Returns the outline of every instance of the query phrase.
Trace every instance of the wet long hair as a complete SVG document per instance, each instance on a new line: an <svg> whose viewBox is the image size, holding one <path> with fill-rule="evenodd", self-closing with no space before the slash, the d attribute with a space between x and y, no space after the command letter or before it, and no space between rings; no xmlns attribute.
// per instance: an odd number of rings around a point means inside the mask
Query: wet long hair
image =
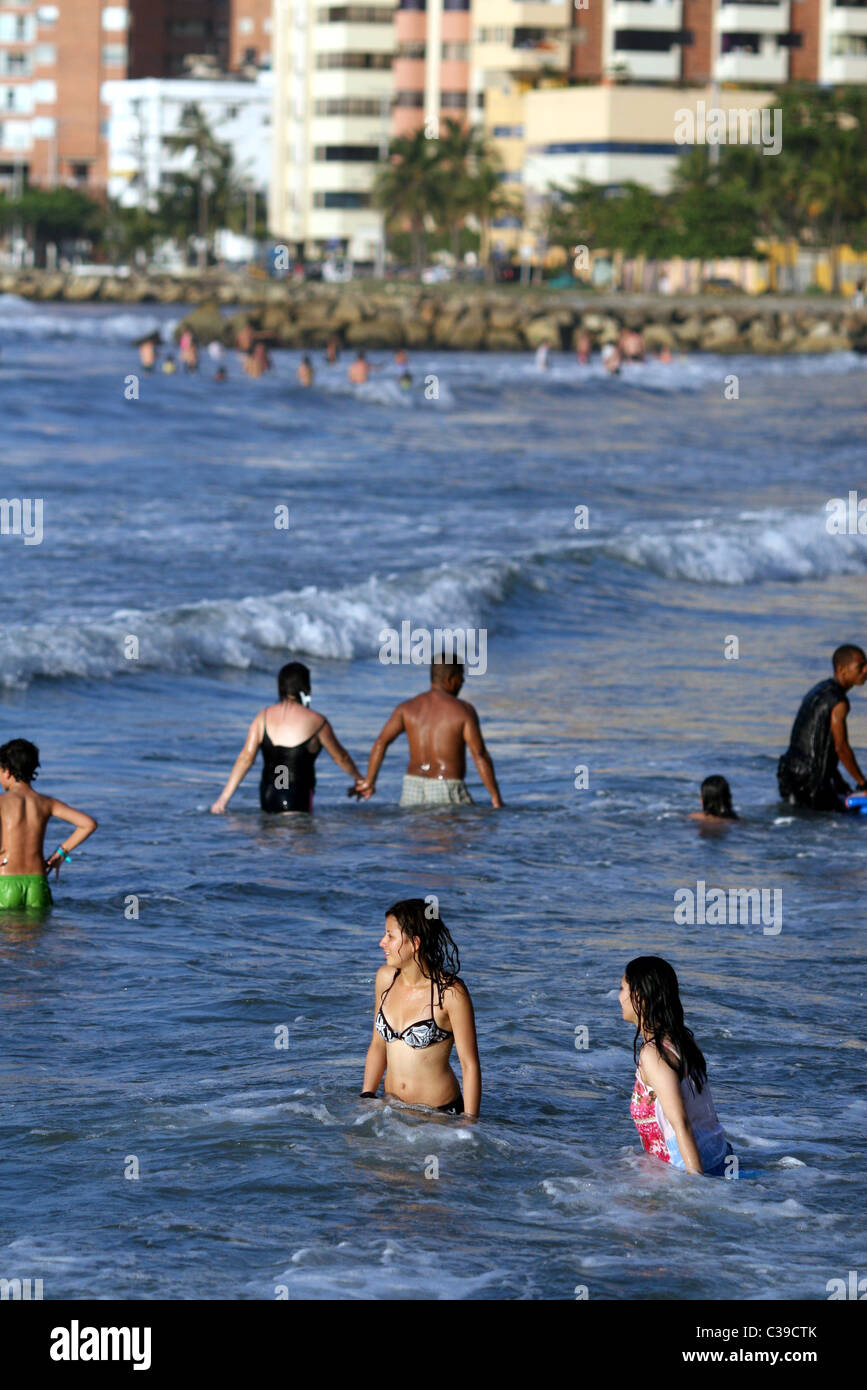
<svg viewBox="0 0 867 1390"><path fill-rule="evenodd" d="M733 819L738 819L732 805L732 798L730 786L726 778L720 775L711 775L704 779L701 785L702 808L704 813L722 818Z"/></svg>
<svg viewBox="0 0 867 1390"><path fill-rule="evenodd" d="M438 907L434 908L425 899L413 898L399 901L386 910L385 917L395 917L406 939L421 938L415 958L423 975L434 982L437 990L438 1003L441 1008L444 990L458 980L460 969L460 961L457 947L438 913Z"/></svg>
<svg viewBox="0 0 867 1390"><path fill-rule="evenodd" d="M632 1005L638 1021L633 1044L634 1059L637 1063L640 1044L646 1039L655 1045L659 1054L677 1074L680 1081L688 1077L699 1093L707 1079L706 1061L691 1031L685 1024L677 977L673 967L664 959L654 956L641 956L630 961L624 971ZM664 1042L670 1043L679 1055L673 1059Z"/></svg>

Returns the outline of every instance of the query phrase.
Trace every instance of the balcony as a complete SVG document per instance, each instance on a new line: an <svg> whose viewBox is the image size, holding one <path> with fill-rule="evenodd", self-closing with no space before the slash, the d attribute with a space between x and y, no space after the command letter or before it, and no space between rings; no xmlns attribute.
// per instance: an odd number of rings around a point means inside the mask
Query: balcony
<svg viewBox="0 0 867 1390"><path fill-rule="evenodd" d="M718 80L757 84L779 84L788 80L788 50L783 48L753 53L742 50L730 51L719 56L716 75Z"/></svg>
<svg viewBox="0 0 867 1390"><path fill-rule="evenodd" d="M611 57L610 69L616 70L617 75L628 79L667 82L679 80L681 73L681 50L678 45L667 51L613 49Z"/></svg>
<svg viewBox="0 0 867 1390"><path fill-rule="evenodd" d="M832 56L828 59L826 69L826 80L833 84L867 83L867 53L863 54Z"/></svg>
<svg viewBox="0 0 867 1390"><path fill-rule="evenodd" d="M682 0L615 0L612 9L612 23L615 31L625 30L654 31L677 31L681 30L682 8Z"/></svg>
<svg viewBox="0 0 867 1390"><path fill-rule="evenodd" d="M481 70L498 71L514 74L536 74L547 68L564 71L569 67L569 46L567 42L551 38L544 41L523 44L498 42L478 42L476 49L476 63Z"/></svg>
<svg viewBox="0 0 867 1390"><path fill-rule="evenodd" d="M867 35L867 7L840 6L831 4L828 10L828 24L829 32L833 34Z"/></svg>
<svg viewBox="0 0 867 1390"><path fill-rule="evenodd" d="M790 31L790 7L789 0L783 0L774 4L726 3L724 2L718 8L718 26L721 34L736 33L782 34Z"/></svg>

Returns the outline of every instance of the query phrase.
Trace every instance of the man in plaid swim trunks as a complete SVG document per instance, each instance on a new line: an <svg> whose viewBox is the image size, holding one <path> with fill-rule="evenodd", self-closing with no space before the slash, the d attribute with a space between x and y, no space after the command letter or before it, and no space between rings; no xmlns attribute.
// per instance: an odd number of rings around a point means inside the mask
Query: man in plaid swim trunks
<svg viewBox="0 0 867 1390"><path fill-rule="evenodd" d="M430 807L471 804L472 800L464 782L468 747L495 809L503 805L491 759L485 746L476 712L472 705L458 698L464 679L463 663L452 660L435 660L431 666L431 684L429 690L397 706L373 745L366 776L356 784L356 789L366 800L374 793L376 781L387 747L405 732L409 743L409 762L399 805Z"/></svg>

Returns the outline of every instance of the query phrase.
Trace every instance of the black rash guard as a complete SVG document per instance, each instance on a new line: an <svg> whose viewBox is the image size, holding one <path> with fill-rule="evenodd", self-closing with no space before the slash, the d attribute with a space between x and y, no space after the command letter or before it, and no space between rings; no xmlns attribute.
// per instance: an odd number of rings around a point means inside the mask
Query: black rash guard
<svg viewBox="0 0 867 1390"><path fill-rule="evenodd" d="M799 805L821 810L845 810L841 796L846 794L846 786L837 769L838 760L831 727L831 711L842 701L849 711L849 701L843 688L836 679L830 678L814 686L804 698L794 722L788 749L778 762L778 783L781 796Z"/></svg>

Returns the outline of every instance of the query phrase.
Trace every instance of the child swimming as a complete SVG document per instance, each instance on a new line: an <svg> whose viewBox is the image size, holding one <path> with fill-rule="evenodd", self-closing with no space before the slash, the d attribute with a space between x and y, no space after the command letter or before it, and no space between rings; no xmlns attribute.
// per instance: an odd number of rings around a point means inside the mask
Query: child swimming
<svg viewBox="0 0 867 1390"><path fill-rule="evenodd" d="M702 811L690 813L690 818L710 824L739 819L733 808L731 789L725 777L718 775L712 775L705 778L701 785Z"/></svg>
<svg viewBox="0 0 867 1390"><path fill-rule="evenodd" d="M633 1048L636 1069L630 1111L646 1153L687 1172L724 1177L727 1158L733 1152L720 1125L708 1086L705 1060L691 1031L685 1026L676 973L670 964L657 956L643 956L632 960L625 969L618 998L624 1020L636 1026Z"/></svg>
<svg viewBox="0 0 867 1390"><path fill-rule="evenodd" d="M0 785L5 793L0 799L0 909L47 909L53 904L47 875L53 868L58 876L62 864L70 861L71 853L98 828L94 818L54 798L34 791L31 785L39 765L39 750L26 739L14 739L0 747ZM44 856L44 836L51 817L68 822L77 828L46 860Z"/></svg>

